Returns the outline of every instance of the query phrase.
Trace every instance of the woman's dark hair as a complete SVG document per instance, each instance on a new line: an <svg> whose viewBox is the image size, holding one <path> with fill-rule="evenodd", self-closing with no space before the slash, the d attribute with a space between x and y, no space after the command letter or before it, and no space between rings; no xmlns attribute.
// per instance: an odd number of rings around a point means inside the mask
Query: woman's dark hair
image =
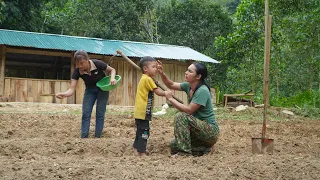
<svg viewBox="0 0 320 180"><path fill-rule="evenodd" d="M86 51L82 50L79 50L75 52L74 56L75 62L79 61L83 59L85 60L89 60L89 57Z"/></svg>
<svg viewBox="0 0 320 180"><path fill-rule="evenodd" d="M210 92L210 87L205 80L205 79L207 76L207 69L205 65L201 63L195 62L193 64L196 68L196 73L199 75L201 75L200 82L197 86L194 92L202 85L205 85L209 90Z"/></svg>

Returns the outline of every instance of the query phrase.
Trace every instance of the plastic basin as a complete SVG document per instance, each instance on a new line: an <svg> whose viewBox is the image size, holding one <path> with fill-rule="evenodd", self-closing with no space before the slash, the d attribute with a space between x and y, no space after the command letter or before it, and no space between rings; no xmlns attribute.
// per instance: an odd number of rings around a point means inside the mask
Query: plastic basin
<svg viewBox="0 0 320 180"><path fill-rule="evenodd" d="M115 77L116 81L117 81L115 85L111 85L110 82L110 76L106 76L96 83L97 87L98 87L102 90L105 91L109 91L114 89L117 88L120 83L121 79L121 76L117 75Z"/></svg>

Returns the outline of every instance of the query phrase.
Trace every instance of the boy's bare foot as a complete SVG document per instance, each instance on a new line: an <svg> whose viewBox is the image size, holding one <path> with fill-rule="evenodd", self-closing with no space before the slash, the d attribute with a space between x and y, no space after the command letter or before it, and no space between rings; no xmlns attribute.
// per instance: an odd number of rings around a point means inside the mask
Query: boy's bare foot
<svg viewBox="0 0 320 180"><path fill-rule="evenodd" d="M138 156L142 157L147 156L147 153L140 153L139 151Z"/></svg>
<svg viewBox="0 0 320 180"><path fill-rule="evenodd" d="M135 155L138 156L148 156L149 154L149 153L147 150L145 153L139 152L135 149Z"/></svg>
<svg viewBox="0 0 320 180"><path fill-rule="evenodd" d="M146 156L149 156L150 155L149 151L147 151L145 152Z"/></svg>
<svg viewBox="0 0 320 180"><path fill-rule="evenodd" d="M134 154L139 157L144 157L150 155L148 153L144 153L138 152Z"/></svg>

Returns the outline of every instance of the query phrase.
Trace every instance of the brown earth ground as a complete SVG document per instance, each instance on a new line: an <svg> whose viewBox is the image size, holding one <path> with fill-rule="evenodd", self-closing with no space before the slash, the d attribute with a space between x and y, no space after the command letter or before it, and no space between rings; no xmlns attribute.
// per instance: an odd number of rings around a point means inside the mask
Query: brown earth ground
<svg viewBox="0 0 320 180"><path fill-rule="evenodd" d="M168 145L173 136L173 114L177 111L171 108L166 116L155 117L151 123L151 136L148 143L148 148L151 156L143 157L137 157L133 155L132 144L135 135L134 122L130 115L133 107L126 107L108 106L103 137L98 139L92 137L94 129L94 119L91 120L91 137L87 139L80 139L79 134L81 114L81 105L70 105L27 103L0 103L0 179L301 179L320 179L320 120L313 120L297 116L289 116L281 114L279 110L273 110L269 111L270 122L268 127L267 136L275 140L274 155L252 155L251 150L251 137L260 137L262 122L262 109L250 108L244 111L238 112L222 108L216 109L216 117L221 129L221 136L215 147L215 152L199 157L185 157L181 156L171 157Z"/></svg>

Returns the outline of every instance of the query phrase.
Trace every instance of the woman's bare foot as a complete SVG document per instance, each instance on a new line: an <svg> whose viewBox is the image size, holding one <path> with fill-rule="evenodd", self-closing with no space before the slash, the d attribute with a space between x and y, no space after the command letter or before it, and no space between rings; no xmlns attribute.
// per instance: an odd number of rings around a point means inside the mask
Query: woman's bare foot
<svg viewBox="0 0 320 180"><path fill-rule="evenodd" d="M192 156L192 154L180 151L175 154L171 155L172 158L177 158L179 156L183 157L187 157Z"/></svg>
<svg viewBox="0 0 320 180"><path fill-rule="evenodd" d="M210 149L210 150L209 154L213 154L215 151L214 144Z"/></svg>

